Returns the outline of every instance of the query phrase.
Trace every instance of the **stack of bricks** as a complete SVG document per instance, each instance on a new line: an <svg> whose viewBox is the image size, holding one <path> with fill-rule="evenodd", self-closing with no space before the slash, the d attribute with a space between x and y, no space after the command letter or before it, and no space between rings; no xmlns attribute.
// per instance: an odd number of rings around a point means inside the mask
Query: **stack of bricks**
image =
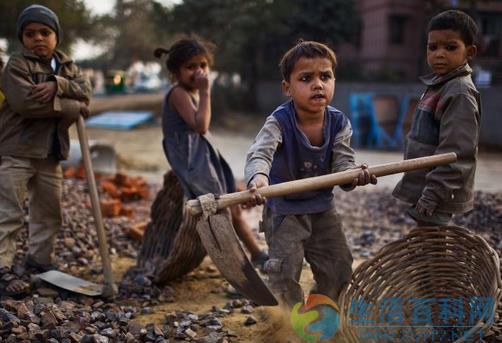
<svg viewBox="0 0 502 343"><path fill-rule="evenodd" d="M95 173L95 178L99 181L100 194L100 203L101 211L103 216L109 218L121 216L125 216L131 218L135 215L132 207L125 204L131 202L148 199L150 195L150 190L148 185L142 177L133 177L123 174L118 173L111 177L102 177L99 173ZM133 223L128 233L132 239L141 241L148 222ZM64 178L69 178L86 179L86 173L83 166L79 166L78 168L72 167L67 168L64 173Z"/></svg>
<svg viewBox="0 0 502 343"><path fill-rule="evenodd" d="M148 199L150 194L149 187L143 178L139 177L132 177L118 173L114 177L108 178L103 178L100 182L101 191L109 197L100 201L102 212L104 217L131 216L133 211L131 207L124 205L126 203L144 199Z"/></svg>
<svg viewBox="0 0 502 343"><path fill-rule="evenodd" d="M64 178L68 179L71 178L84 179L86 178L86 174L85 169L81 164L79 167L74 167L72 166L65 169L64 174ZM99 178L99 174L95 172L96 178Z"/></svg>
<svg viewBox="0 0 502 343"><path fill-rule="evenodd" d="M123 204L130 202L149 198L150 192L149 187L145 180L141 177L133 177L118 173L112 177L101 177L100 173L95 173L96 181L98 179L102 195L100 201L103 217L132 216L133 212L132 208ZM73 167L67 168L64 173L64 178L69 178L86 179L86 172L82 165L77 168Z"/></svg>

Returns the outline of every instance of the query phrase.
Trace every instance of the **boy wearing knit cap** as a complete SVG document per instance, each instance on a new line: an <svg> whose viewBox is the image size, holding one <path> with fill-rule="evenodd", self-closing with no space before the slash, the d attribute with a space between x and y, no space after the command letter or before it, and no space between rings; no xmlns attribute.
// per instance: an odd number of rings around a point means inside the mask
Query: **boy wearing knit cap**
<svg viewBox="0 0 502 343"><path fill-rule="evenodd" d="M23 207L25 199L29 198L29 237L26 266L39 272L54 268L51 261L54 240L62 224L61 206L62 184L63 176L60 161L68 158L69 144L69 127L82 115L86 118L89 113L88 106L91 93L90 83L81 73L79 69L68 56L56 49L62 33L57 15L47 7L33 4L22 11L17 20L17 34L23 45L23 50L10 58L1 77L1 88L6 98L0 112L0 274L9 273L16 250L16 236L24 224L24 214ZM18 279L0 285L0 294L20 294L28 288L28 284Z"/></svg>

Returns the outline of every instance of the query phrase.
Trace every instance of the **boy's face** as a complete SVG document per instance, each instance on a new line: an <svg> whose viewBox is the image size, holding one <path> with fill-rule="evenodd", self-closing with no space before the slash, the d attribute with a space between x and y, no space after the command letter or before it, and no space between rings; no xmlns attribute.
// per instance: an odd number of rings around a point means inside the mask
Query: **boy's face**
<svg viewBox="0 0 502 343"><path fill-rule="evenodd" d="M199 75L204 75L208 76L209 72L209 64L206 56L202 55L198 55L191 58L187 61L181 65L176 76L178 82L182 85L187 89L191 90L197 88L195 83L196 79Z"/></svg>
<svg viewBox="0 0 502 343"><path fill-rule="evenodd" d="M41 58L47 59L52 57L54 51L58 42L56 34L49 26L43 24L37 23L30 23L26 25L23 31L23 44L25 48L32 51L36 55Z"/></svg>
<svg viewBox="0 0 502 343"><path fill-rule="evenodd" d="M466 46L459 32L448 29L446 30L433 30L428 33L427 54L427 61L433 72L438 75L444 75L455 69L465 63L476 54L476 47L473 45Z"/></svg>
<svg viewBox="0 0 502 343"><path fill-rule="evenodd" d="M24 29L22 35L22 39L24 47L32 51L36 55L41 58L46 59L51 58L54 51L57 45L57 36L55 32L49 27L45 25L40 23L32 22L27 25Z"/></svg>
<svg viewBox="0 0 502 343"><path fill-rule="evenodd" d="M299 116L306 115L306 116L323 114L326 107L330 104L334 94L335 86L335 79L333 71L333 66L331 62L328 58L310 58L302 57L296 63L291 73L289 81L283 80L282 84L284 93L292 98L295 104L295 108Z"/></svg>

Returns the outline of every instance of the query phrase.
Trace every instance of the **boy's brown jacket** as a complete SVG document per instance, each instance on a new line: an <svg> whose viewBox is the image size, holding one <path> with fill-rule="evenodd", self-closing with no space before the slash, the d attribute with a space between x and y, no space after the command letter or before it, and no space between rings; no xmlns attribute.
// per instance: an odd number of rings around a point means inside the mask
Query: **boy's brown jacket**
<svg viewBox="0 0 502 343"><path fill-rule="evenodd" d="M420 79L428 86L417 107L406 142L405 153L405 160L439 153L455 152L458 158L457 162L447 165L436 167L429 170L422 170L405 173L402 179L397 185L392 195L413 205L419 201L429 209L450 213L463 213L473 209L473 189L479 138L481 110L480 96L473 83L470 75L473 70L466 64L441 77L430 74Z"/></svg>
<svg viewBox="0 0 502 343"><path fill-rule="evenodd" d="M59 69L55 74L49 63L45 63L37 56L25 48L21 53L13 55L8 62L1 78L1 89L5 96L5 100L0 110L0 156L5 155L26 158L46 158L49 154L54 152L59 159L67 159L69 149L69 138L68 129L72 123L78 119L82 107L89 103L91 92L90 82L82 75L78 67L66 55L59 51L54 51L54 58L58 61ZM34 85L46 81L57 81L57 94L50 103L43 103L33 100L30 96ZM53 151L55 139L56 134L59 151Z"/></svg>

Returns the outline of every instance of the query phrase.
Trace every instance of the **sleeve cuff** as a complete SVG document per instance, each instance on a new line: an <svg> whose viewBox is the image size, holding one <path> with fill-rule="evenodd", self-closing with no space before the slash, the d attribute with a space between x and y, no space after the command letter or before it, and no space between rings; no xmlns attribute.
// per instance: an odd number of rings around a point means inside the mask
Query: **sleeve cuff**
<svg viewBox="0 0 502 343"><path fill-rule="evenodd" d="M429 210L433 211L437 208L439 201L439 199L435 196L429 192L430 193L426 193L422 194L422 195L418 201L421 205Z"/></svg>
<svg viewBox="0 0 502 343"><path fill-rule="evenodd" d="M257 172L255 173L251 176L247 182L246 187L249 187L250 182L251 182L256 175L260 174L266 176L269 182L270 185L270 180L269 176L265 173L261 172Z"/></svg>
<svg viewBox="0 0 502 343"><path fill-rule="evenodd" d="M66 87L66 83L69 81L64 78L60 76L55 75L54 77L57 85L57 91L56 95L61 97L64 93L64 88Z"/></svg>

